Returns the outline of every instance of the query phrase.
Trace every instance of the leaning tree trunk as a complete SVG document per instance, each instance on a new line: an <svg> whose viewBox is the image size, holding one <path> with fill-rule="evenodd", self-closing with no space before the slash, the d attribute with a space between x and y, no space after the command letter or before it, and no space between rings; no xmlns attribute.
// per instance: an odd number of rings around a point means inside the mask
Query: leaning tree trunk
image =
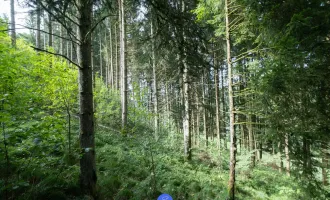
<svg viewBox="0 0 330 200"><path fill-rule="evenodd" d="M234 127L234 108L232 78L232 68L231 53L230 38L229 25L230 27L229 18L229 10L228 8L229 0L225 0L225 10L226 32L226 38L227 54L228 76L228 87L229 109L229 116L230 122L229 126L230 132L230 164L229 181L228 183L229 197L232 200L236 199L235 198L235 177L236 155L236 137Z"/></svg>
<svg viewBox="0 0 330 200"><path fill-rule="evenodd" d="M79 36L81 43L78 49L80 66L79 71L80 109L80 146L81 150L80 167L80 184L82 191L86 194L91 196L96 197L96 183L97 179L96 172L95 153L94 130L93 96L92 72L91 63L91 34L90 34L92 19L92 1L88 0L79 0L79 5L78 3L80 13L79 20Z"/></svg>

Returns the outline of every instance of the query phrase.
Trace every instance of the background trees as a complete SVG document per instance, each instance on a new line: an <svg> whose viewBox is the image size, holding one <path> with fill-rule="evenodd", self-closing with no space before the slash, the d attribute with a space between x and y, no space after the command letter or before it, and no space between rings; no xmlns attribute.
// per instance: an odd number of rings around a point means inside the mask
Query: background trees
<svg viewBox="0 0 330 200"><path fill-rule="evenodd" d="M31 1L27 3L36 12L31 14L33 41L37 49L63 58L59 59L48 55L34 53L20 40L17 50L9 48L7 35L3 34L4 43L1 48L12 53L6 54L1 51L3 72L2 126L4 161L1 165L7 170L3 182L7 198L12 194L33 194L33 188L49 176L22 177L18 166L29 158L39 160L38 155L54 155L52 162L41 156L40 159L51 172L59 164L52 163L64 156L63 169L75 168L80 160L80 173L81 192L70 191L75 186L63 181L70 190L64 193L69 196L83 193L96 197L132 198L147 199L156 198L160 192L172 193L177 199L217 199L253 196L262 199L317 197L326 199L326 193L328 181L329 80L329 3L322 1L304 2L288 1L279 3L249 0L217 1L163 1L158 0L128 1L80 1L77 5L72 1ZM51 146L55 143L62 147L54 151L44 150L40 138ZM33 147L34 153L19 157L17 147L28 150ZM34 130L26 134L13 128L26 124L25 129ZM80 146L75 140L78 130L77 116L80 120ZM301 185L285 175L289 175L309 183ZM72 66L79 69L79 93L76 81L78 77ZM97 196L96 173L100 178L100 188ZM23 187L22 192L11 190L11 186ZM58 137L52 138L52 131L58 132ZM33 105L31 110L25 110L29 103ZM9 62L17 63L8 70ZM13 61L11 54L19 57ZM273 189L265 187L270 182ZM21 185L15 179L24 180ZM34 145L24 146L27 141ZM16 144L10 135L15 135ZM37 168L28 165L29 170Z"/></svg>

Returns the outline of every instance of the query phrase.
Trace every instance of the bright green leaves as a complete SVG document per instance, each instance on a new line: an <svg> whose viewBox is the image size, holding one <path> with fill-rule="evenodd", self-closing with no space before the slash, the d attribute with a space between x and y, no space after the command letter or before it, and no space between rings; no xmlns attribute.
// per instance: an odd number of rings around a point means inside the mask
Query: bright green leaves
<svg viewBox="0 0 330 200"><path fill-rule="evenodd" d="M68 129L67 114L77 112L78 96L77 70L69 65L65 61L50 55L36 52L30 48L28 44L21 40L17 40L17 49L11 48L11 44L10 37L2 31L0 34L0 111L1 135L0 152L8 151L9 167L6 163L7 158L4 153L0 153L0 170L6 172L6 174L1 174L0 179L7 177L7 183L0 181L0 197L6 189L16 196L23 195L23 199L30 197L24 196L25 192L30 195L35 194L38 189L30 189L43 182L40 182L51 169L53 174L58 170L63 163L61 159L64 155L66 144L66 136ZM48 189L53 186L47 185ZM0 29L6 29L2 26Z"/></svg>

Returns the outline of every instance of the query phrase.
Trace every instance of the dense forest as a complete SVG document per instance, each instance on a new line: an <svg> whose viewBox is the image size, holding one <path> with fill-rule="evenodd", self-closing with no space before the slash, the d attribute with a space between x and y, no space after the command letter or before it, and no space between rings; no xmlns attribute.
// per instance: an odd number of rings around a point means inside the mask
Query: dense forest
<svg viewBox="0 0 330 200"><path fill-rule="evenodd" d="M38 199L42 200L81 199L147 200L157 199L162 194L168 194L175 200L248 200L293 200L330 199L329 173L330 139L330 2L325 0L287 0L279 1L257 0L10 0L11 14L0 18L0 118L1 125L0 162L0 199ZM25 25L15 22L16 9L24 7L29 9ZM19 29L29 30L20 34Z"/></svg>

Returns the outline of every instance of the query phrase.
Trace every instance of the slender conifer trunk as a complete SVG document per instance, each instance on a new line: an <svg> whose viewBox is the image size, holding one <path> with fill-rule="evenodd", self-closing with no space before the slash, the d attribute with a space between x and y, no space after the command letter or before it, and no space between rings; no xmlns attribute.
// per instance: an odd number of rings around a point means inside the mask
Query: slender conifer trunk
<svg viewBox="0 0 330 200"><path fill-rule="evenodd" d="M91 34L88 32L91 30L92 18L92 1L88 0L79 0L78 4L80 13L79 20L79 36L81 43L78 48L79 61L80 65L79 72L79 79L80 101L80 146L81 150L80 167L80 184L82 191L86 194L96 198L96 183L97 179L96 172L95 153L94 130L93 95L92 73L91 62Z"/></svg>
<svg viewBox="0 0 330 200"><path fill-rule="evenodd" d="M229 0L225 0L225 10L226 32L227 60L228 70L228 87L229 109L229 116L230 122L229 126L230 132L230 164L229 181L228 186L229 194L229 198L232 200L236 199L235 198L235 178L236 156L236 137L234 127L234 99L233 95L232 76L232 67L231 54L230 35L230 31L229 10L228 6L229 4Z"/></svg>

